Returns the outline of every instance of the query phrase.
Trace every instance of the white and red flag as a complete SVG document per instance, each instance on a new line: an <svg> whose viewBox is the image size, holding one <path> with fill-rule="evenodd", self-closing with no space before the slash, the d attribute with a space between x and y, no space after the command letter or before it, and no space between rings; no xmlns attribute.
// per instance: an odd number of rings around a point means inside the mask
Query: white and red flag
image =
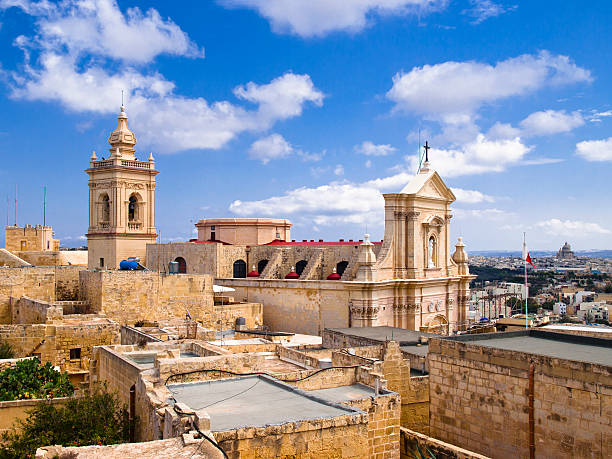
<svg viewBox="0 0 612 459"><path fill-rule="evenodd" d="M527 249L526 243L524 241L523 246L523 260L528 263L534 268L535 268L535 266L532 261L528 250Z"/></svg>

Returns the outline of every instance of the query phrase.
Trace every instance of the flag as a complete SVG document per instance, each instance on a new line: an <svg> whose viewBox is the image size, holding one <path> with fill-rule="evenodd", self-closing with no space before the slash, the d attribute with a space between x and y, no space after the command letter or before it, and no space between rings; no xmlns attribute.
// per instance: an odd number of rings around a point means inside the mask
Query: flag
<svg viewBox="0 0 612 459"><path fill-rule="evenodd" d="M524 241L523 246L523 260L530 264L534 269L535 267L530 257L530 255L527 249L526 243Z"/></svg>
<svg viewBox="0 0 612 459"><path fill-rule="evenodd" d="M535 266L532 261L530 257L530 255L528 251L525 258L525 261L530 264L534 269L535 267Z"/></svg>

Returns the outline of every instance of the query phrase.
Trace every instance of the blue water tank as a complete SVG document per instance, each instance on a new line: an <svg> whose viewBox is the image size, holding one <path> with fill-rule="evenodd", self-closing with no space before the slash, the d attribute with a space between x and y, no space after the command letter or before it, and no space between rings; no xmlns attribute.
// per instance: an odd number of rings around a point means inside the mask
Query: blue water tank
<svg viewBox="0 0 612 459"><path fill-rule="evenodd" d="M122 260L120 263L120 270L136 270L138 267L138 261L134 260Z"/></svg>

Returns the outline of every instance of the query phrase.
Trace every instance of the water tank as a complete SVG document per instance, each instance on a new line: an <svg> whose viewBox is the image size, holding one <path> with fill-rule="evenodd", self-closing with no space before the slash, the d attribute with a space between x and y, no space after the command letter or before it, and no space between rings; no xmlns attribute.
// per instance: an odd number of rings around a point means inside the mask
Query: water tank
<svg viewBox="0 0 612 459"><path fill-rule="evenodd" d="M120 263L120 270L136 270L138 267L138 262L139 261L127 259L129 260L122 260Z"/></svg>
<svg viewBox="0 0 612 459"><path fill-rule="evenodd" d="M172 261L168 263L168 272L171 274L178 274L179 270L179 263L175 261Z"/></svg>

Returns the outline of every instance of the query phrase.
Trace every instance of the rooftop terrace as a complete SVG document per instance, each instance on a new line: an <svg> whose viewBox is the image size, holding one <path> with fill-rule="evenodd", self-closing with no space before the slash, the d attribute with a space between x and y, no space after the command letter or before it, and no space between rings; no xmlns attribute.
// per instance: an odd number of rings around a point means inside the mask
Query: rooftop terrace
<svg viewBox="0 0 612 459"><path fill-rule="evenodd" d="M536 330L466 335L446 339L464 342L474 345L512 351L595 364L612 367L612 340Z"/></svg>
<svg viewBox="0 0 612 459"><path fill-rule="evenodd" d="M292 422L330 418L346 415L360 414L360 411L316 395L317 390L310 393L302 391L272 378L264 376L251 376L228 379L167 385L175 400L186 405L194 411L205 410L210 415L211 431L225 431L245 427L264 427L270 425L279 425ZM339 394L335 397L341 399L348 394Z"/></svg>

